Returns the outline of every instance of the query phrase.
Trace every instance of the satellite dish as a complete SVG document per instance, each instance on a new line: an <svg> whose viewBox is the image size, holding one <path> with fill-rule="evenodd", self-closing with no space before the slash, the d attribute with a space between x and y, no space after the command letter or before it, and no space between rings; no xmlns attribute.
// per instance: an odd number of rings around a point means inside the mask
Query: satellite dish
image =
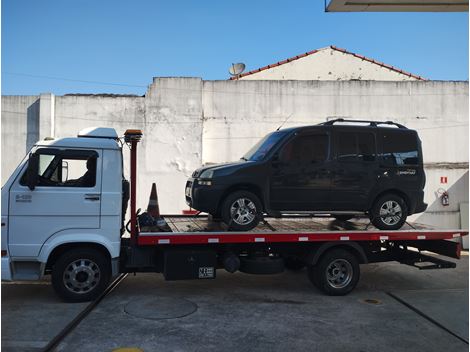
<svg viewBox="0 0 470 352"><path fill-rule="evenodd" d="M239 75L245 70L245 64L243 63L234 63L236 64L232 64L229 70L230 75L234 76L238 76Z"/></svg>

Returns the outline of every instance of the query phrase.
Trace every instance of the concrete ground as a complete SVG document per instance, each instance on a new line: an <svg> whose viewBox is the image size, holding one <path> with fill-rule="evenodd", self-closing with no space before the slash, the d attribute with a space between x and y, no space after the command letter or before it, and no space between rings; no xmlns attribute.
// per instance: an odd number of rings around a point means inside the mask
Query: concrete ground
<svg viewBox="0 0 470 352"><path fill-rule="evenodd" d="M468 256L464 255L456 269L422 271L395 263L361 265L362 275L357 287L350 295L342 297L329 297L318 292L308 281L305 270L269 276L258 276L239 273L231 274L219 270L217 280L165 282L159 274L144 274L130 275L58 346L57 351L112 351L119 348L134 347L146 351L358 351L468 351L468 340ZM37 351L83 308L85 304L65 304L58 301L47 282L39 285L2 284L2 351Z"/></svg>

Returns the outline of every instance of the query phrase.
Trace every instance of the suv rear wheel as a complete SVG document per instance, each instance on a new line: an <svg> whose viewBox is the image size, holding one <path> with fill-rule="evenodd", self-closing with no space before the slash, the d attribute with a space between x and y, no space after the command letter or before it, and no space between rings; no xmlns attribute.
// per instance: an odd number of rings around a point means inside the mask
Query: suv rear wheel
<svg viewBox="0 0 470 352"><path fill-rule="evenodd" d="M248 191L242 191L231 192L225 200L222 205L221 213L223 221L228 225L230 230L245 231L253 229L258 225L260 219L259 214L262 210L261 202L256 195Z"/></svg>
<svg viewBox="0 0 470 352"><path fill-rule="evenodd" d="M395 194L385 194L376 200L370 212L370 218L373 225L381 230L397 230L402 227L406 220L408 212L408 208L403 198Z"/></svg>

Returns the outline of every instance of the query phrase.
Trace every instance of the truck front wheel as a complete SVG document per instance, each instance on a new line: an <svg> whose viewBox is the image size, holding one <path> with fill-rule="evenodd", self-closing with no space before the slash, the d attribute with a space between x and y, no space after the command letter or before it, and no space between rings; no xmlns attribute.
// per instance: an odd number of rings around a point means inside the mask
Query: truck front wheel
<svg viewBox="0 0 470 352"><path fill-rule="evenodd" d="M109 260L103 253L96 249L92 248L77 248L66 252L61 255L53 266L52 273L52 284L55 291L59 297L68 302L83 302L92 300L98 297L106 288L110 279L111 273Z"/></svg>
<svg viewBox="0 0 470 352"><path fill-rule="evenodd" d="M360 272L358 260L355 255L348 251L340 248L336 249L332 249L325 253L315 265L309 266L308 273L310 281L321 291L329 295L336 296L345 295L352 291L356 285L360 276Z"/></svg>

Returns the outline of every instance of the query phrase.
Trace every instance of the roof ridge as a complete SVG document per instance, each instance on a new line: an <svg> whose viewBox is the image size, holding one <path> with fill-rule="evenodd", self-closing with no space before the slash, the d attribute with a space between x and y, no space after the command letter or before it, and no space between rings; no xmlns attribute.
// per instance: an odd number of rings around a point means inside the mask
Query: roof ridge
<svg viewBox="0 0 470 352"><path fill-rule="evenodd" d="M229 80L236 80L240 78L275 67L297 60L304 57L309 56L329 48L343 53L348 54L361 59L388 69L417 79L418 80L428 80L421 76L413 74L395 67L373 59L365 56L354 53L342 48L337 47L333 45L329 45L329 46L317 49L300 54L277 62L277 63L267 65L257 69L246 72L241 74L236 77L230 77Z"/></svg>

